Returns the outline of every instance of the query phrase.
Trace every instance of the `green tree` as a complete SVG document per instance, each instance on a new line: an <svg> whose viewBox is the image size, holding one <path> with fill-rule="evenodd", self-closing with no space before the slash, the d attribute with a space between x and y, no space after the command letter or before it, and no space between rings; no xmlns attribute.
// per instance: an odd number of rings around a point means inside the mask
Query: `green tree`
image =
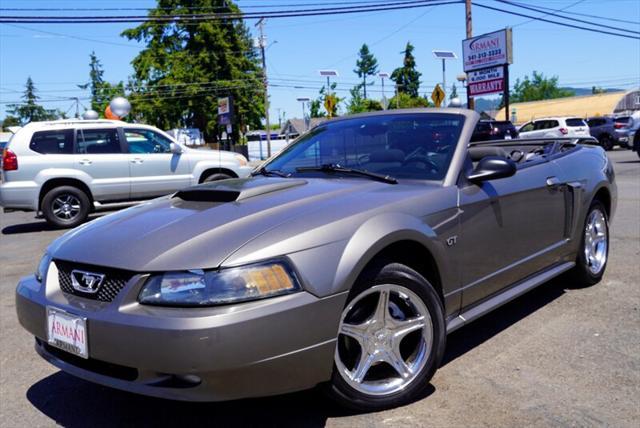
<svg viewBox="0 0 640 428"><path fill-rule="evenodd" d="M521 82L520 78L516 80L513 91L510 94L510 102L525 102L559 98L572 96L576 93L570 90L558 87L558 77L554 76L549 78L545 77L543 73L538 73L537 71L533 71L531 80L527 74Z"/></svg>
<svg viewBox="0 0 640 428"><path fill-rule="evenodd" d="M412 97L417 98L419 97L419 90L421 73L416 70L416 65L415 58L413 55L414 46L408 41L405 49L402 53L404 54L403 66L395 69L392 73L391 78L398 86L398 91L407 94Z"/></svg>
<svg viewBox="0 0 640 428"><path fill-rule="evenodd" d="M408 94L403 92L399 92L398 94L390 99L388 107L389 109L406 108L411 108L430 107L431 103L424 97L414 97Z"/></svg>
<svg viewBox="0 0 640 428"><path fill-rule="evenodd" d="M234 115L233 140L239 141L238 129L259 128L264 114L264 102L262 94L263 72L250 34L242 19L228 18L197 21L176 21L146 22L135 28L126 30L122 34L129 39L147 43L145 47L133 61L134 74L130 80L130 97L136 120L144 120L165 128L180 126L196 127L202 130L208 139L217 141L223 128L217 125L217 98L231 95ZM201 13L204 9L221 14L240 14L240 10L234 2L227 0L158 0L157 7L149 11L149 16L158 16Z"/></svg>
<svg viewBox="0 0 640 428"><path fill-rule="evenodd" d="M18 119L21 125L34 121L56 120L61 114L56 110L52 109L46 109L37 103L39 98L36 94L37 91L31 78L28 77L22 98L25 102L18 104L14 104L8 105L8 113Z"/></svg>
<svg viewBox="0 0 640 428"><path fill-rule="evenodd" d="M326 115L322 109L323 109L323 102L322 98L317 98L319 99L311 100L310 105L310 117L313 118L325 117Z"/></svg>
<svg viewBox="0 0 640 428"><path fill-rule="evenodd" d="M101 63L93 51L90 55L90 61L89 65L90 71L89 75L90 79L86 84L78 85L79 88L84 90L89 89L91 94L91 108L100 114L104 115L104 111L111 100L116 97L125 95L125 90L123 81L113 85L108 82L104 81L103 77L104 71Z"/></svg>
<svg viewBox="0 0 640 428"><path fill-rule="evenodd" d="M451 100L458 97L457 87L455 83L453 83L451 89L449 99Z"/></svg>
<svg viewBox="0 0 640 428"><path fill-rule="evenodd" d="M367 86L372 84L375 82L367 83L367 77L376 75L378 71L378 64L377 60L374 56L369 50L367 44L363 44L359 52L359 57L356 63L356 68L354 71L362 81L362 86L364 94L363 93L364 99L367 99Z"/></svg>
<svg viewBox="0 0 640 428"><path fill-rule="evenodd" d="M351 97L349 103L347 106L347 114L354 114L372 111L378 111L383 109L381 102L376 100L364 99L362 89L364 85L360 84L351 89L350 92Z"/></svg>
<svg viewBox="0 0 640 428"><path fill-rule="evenodd" d="M6 130L10 127L17 126L21 126L20 119L16 117L11 115L7 115L2 121L0 128Z"/></svg>

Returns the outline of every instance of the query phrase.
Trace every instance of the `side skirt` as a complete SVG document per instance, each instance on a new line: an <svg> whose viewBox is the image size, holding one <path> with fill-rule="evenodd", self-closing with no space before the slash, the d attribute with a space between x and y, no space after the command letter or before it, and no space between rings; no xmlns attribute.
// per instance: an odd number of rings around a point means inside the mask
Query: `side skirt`
<svg viewBox="0 0 640 428"><path fill-rule="evenodd" d="M451 333L456 330L518 297L572 268L576 262L565 262L540 273L506 289L485 301L463 312L456 317L448 321L447 326L447 334Z"/></svg>

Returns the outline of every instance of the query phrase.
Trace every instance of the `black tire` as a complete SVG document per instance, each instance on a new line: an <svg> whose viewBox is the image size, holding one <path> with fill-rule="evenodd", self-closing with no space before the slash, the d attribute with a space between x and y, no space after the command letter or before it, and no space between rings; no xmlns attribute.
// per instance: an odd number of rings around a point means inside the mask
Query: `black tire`
<svg viewBox="0 0 640 428"><path fill-rule="evenodd" d="M577 287L588 287L600 282L606 270L606 266L608 262L609 240L609 222L607 212L603 203L596 199L591 204L580 232L581 233L579 250L576 259L576 265L567 274L568 279ZM596 210L600 211L603 215L605 220L606 240L606 256L603 267L597 273L593 273L589 268L589 264L586 257L585 252L586 245L585 234L589 220L592 214Z"/></svg>
<svg viewBox="0 0 640 428"><path fill-rule="evenodd" d="M432 320L432 330L433 337L431 349L427 349L428 356L424 365L413 380L398 392L394 392L387 395L369 395L357 390L348 384L339 372L335 362L331 381L325 385L325 392L340 405L358 411L378 411L403 405L425 396L426 392L431 388L429 382L442 361L446 342L446 336L444 314L441 300L434 288L425 278L412 269L402 264L386 262L380 262L363 273L354 287L351 291L345 308L362 293L377 285L398 285L408 289L418 296L429 312Z"/></svg>
<svg viewBox="0 0 640 428"><path fill-rule="evenodd" d="M233 177L227 174L223 173L214 173L207 176L202 179L201 183L207 183L215 181L225 180L228 179L233 178Z"/></svg>
<svg viewBox="0 0 640 428"><path fill-rule="evenodd" d="M43 198L41 204L41 210L47 222L55 227L64 228L72 228L78 226L86 220L90 211L90 200L87 194L79 188L71 186L61 186L48 191ZM68 215L64 215L60 210L65 211L61 206L61 202L64 202L71 206L68 211Z"/></svg>
<svg viewBox="0 0 640 428"><path fill-rule="evenodd" d="M604 134L599 137L600 146L601 145L602 146L604 150L609 151L613 149L614 147L614 143L612 139L609 135L605 134Z"/></svg>

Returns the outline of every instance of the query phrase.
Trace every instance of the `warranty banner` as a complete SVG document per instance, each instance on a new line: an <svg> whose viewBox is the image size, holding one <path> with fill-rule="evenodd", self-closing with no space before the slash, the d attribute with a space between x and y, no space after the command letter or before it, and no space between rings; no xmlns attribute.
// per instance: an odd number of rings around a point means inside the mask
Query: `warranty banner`
<svg viewBox="0 0 640 428"><path fill-rule="evenodd" d="M467 74L469 89L469 95L473 97L474 96L497 93L502 93L505 89L504 85L505 81L504 76L504 69L501 65L500 67L492 67L470 72Z"/></svg>

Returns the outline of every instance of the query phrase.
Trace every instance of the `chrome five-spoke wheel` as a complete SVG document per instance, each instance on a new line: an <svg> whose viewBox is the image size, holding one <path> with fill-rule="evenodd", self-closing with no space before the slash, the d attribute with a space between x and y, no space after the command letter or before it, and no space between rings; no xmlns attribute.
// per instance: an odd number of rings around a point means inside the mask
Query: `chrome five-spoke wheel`
<svg viewBox="0 0 640 428"><path fill-rule="evenodd" d="M54 215L58 218L62 220L70 220L77 216L80 212L81 207L81 203L79 199L73 195L69 194L61 194L53 200L52 205L52 211Z"/></svg>
<svg viewBox="0 0 640 428"><path fill-rule="evenodd" d="M360 393L375 396L389 395L402 390L415 380L426 364L433 345L433 324L429 310L421 298L408 288L394 284L375 285L357 295L343 311L339 328L339 335L335 353L335 363L338 372L347 384Z"/></svg>
<svg viewBox="0 0 640 428"><path fill-rule="evenodd" d="M591 211L587 219L584 234L584 255L587 266L592 275L599 275L605 265L607 260L608 250L607 221L605 215L601 210L596 208Z"/></svg>

